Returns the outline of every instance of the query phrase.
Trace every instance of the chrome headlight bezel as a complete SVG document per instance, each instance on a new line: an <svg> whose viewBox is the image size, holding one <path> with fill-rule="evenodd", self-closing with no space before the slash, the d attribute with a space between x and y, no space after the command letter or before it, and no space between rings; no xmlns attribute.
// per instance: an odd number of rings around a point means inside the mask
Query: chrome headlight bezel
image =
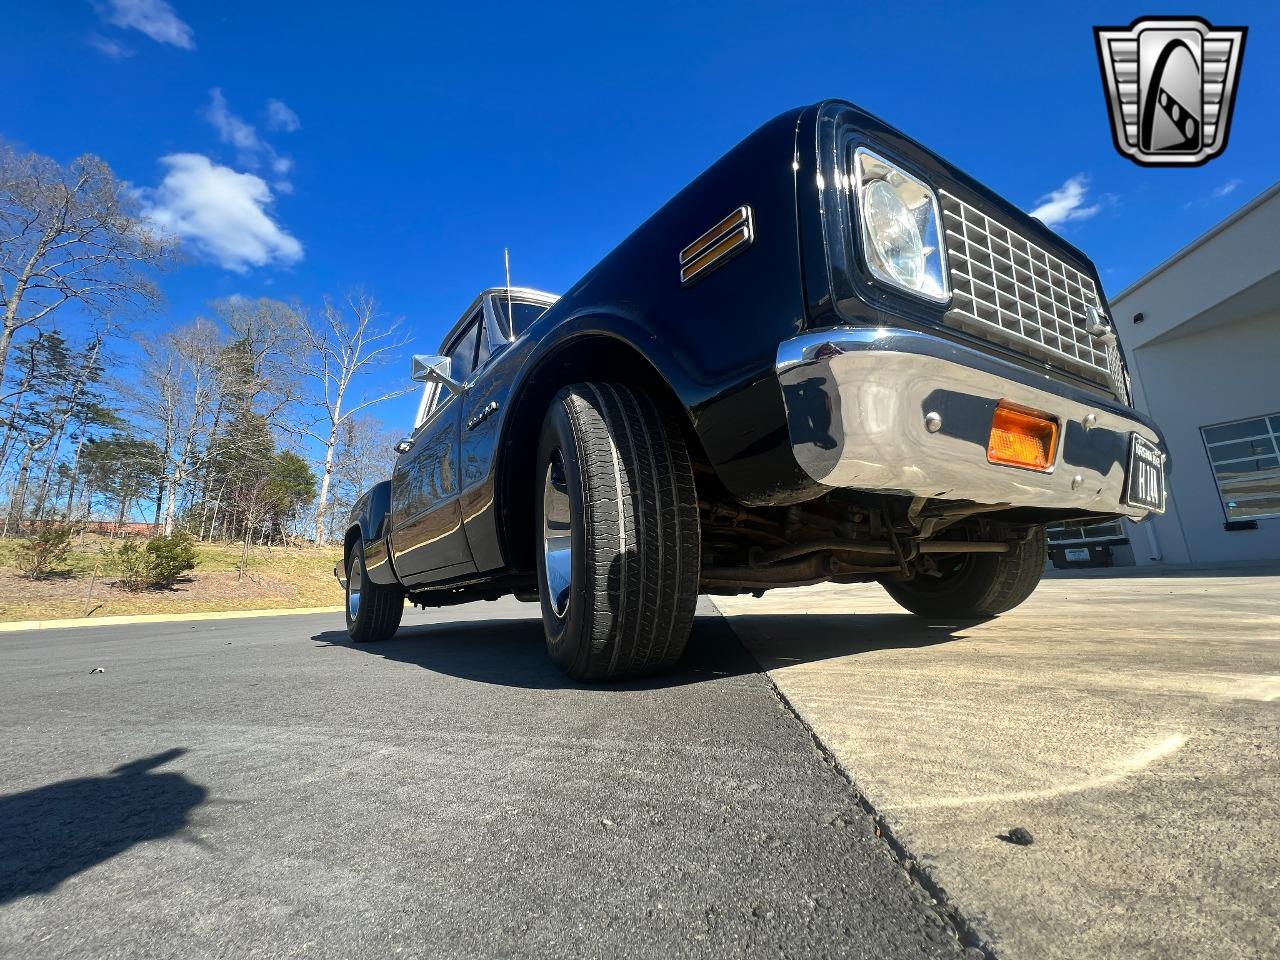
<svg viewBox="0 0 1280 960"><path fill-rule="evenodd" d="M896 163L863 146L854 150L849 177L853 184L857 219L864 266L875 280L894 289L936 304L949 303L951 296L940 207L936 194L931 186ZM878 193L883 197L883 189L874 186L882 182L891 189L912 217L922 250L921 261L921 280L914 286L883 257L884 238L877 234L867 203Z"/></svg>

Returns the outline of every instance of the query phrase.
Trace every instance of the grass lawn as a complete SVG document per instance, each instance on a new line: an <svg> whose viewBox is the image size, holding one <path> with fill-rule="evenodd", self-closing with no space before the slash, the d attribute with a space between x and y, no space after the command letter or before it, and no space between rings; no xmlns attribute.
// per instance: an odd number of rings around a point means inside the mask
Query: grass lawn
<svg viewBox="0 0 1280 960"><path fill-rule="evenodd" d="M331 572L341 553L340 547L317 548L263 547L252 550L244 578L239 577L240 548L236 545L196 544L196 568L172 588L131 593L116 586L112 575L100 570L91 599L87 596L95 566L101 563L107 539L88 535L67 557L60 572L38 580L27 579L14 564L17 540L0 540L0 621L30 620L146 613L150 614L332 606L342 605L342 591Z"/></svg>

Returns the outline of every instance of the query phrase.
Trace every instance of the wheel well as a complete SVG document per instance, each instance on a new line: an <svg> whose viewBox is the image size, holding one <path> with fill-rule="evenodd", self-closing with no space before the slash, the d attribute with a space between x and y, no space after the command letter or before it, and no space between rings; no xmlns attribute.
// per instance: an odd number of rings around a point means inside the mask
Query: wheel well
<svg viewBox="0 0 1280 960"><path fill-rule="evenodd" d="M681 426L699 484L714 474L684 404L669 384L642 353L622 340L597 335L575 338L544 359L522 385L513 409L513 418L507 433L507 450L498 490L498 507L503 523L508 562L520 572L534 569L535 462L543 421L552 399L561 388L572 383L591 381L621 383L643 390Z"/></svg>
<svg viewBox="0 0 1280 960"><path fill-rule="evenodd" d="M349 567L349 561L352 548L355 543L361 536L361 532L358 525L353 525L347 532L344 539L343 558L344 568Z"/></svg>

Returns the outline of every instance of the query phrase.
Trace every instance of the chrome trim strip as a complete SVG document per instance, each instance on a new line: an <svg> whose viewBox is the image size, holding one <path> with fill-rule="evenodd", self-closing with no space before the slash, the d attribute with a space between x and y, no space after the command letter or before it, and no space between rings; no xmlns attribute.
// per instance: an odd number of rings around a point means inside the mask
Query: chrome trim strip
<svg viewBox="0 0 1280 960"><path fill-rule="evenodd" d="M468 431L472 431L498 410L500 405L497 401L492 401L481 410L467 421L467 427Z"/></svg>
<svg viewBox="0 0 1280 960"><path fill-rule="evenodd" d="M782 342L775 364L783 395L793 453L809 477L829 486L933 498L1145 517L1148 511L1123 504L1130 435L1135 431L1168 452L1157 429L1131 409L970 347L915 330L837 327ZM992 413L1001 399L1057 417L1061 427L1054 470L1047 474L990 464L985 457Z"/></svg>
<svg viewBox="0 0 1280 960"><path fill-rule="evenodd" d="M697 256L717 239L734 228L738 227L745 223L749 222L751 213L750 207L744 205L738 208L680 252L679 262L684 265Z"/></svg>
<svg viewBox="0 0 1280 960"><path fill-rule="evenodd" d="M749 246L754 240L753 214L750 205L742 205L682 250L678 256L681 267L680 276L682 284L687 285L728 260L733 255Z"/></svg>
<svg viewBox="0 0 1280 960"><path fill-rule="evenodd" d="M532 288L514 286L509 288L505 287L490 287L480 292L450 328L441 341L441 352L471 318L475 310L480 307L485 297L492 294L499 294L506 296L509 289L512 298L537 303L545 303L548 308L559 299L558 295Z"/></svg>

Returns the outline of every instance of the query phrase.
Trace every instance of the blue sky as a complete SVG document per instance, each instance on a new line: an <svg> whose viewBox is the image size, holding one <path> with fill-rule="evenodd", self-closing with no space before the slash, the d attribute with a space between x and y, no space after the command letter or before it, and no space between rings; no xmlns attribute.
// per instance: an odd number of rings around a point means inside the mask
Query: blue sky
<svg viewBox="0 0 1280 960"><path fill-rule="evenodd" d="M165 277L166 324L191 319L210 298L237 294L319 302L321 295L362 283L409 326L419 351L429 351L479 289L502 281L502 247L511 247L514 282L556 291L568 286L657 207L754 127L789 107L828 97L848 98L877 113L1027 210L1054 196L1067 217L1056 228L1095 260L1112 295L1276 180L1280 147L1274 102L1280 89L1280 4L1199 4L1193 9L1107 4L650 4L630 7L428 3L204 3L193 0L56 0L9 5L5 81L0 90L0 135L63 161L94 151L140 189L159 217L187 229L194 262ZM1217 24L1250 27L1230 143L1224 155L1195 170L1145 169L1119 156L1112 146L1091 29L1158 13L1195 13ZM381 412L396 425L413 415L408 399Z"/></svg>

